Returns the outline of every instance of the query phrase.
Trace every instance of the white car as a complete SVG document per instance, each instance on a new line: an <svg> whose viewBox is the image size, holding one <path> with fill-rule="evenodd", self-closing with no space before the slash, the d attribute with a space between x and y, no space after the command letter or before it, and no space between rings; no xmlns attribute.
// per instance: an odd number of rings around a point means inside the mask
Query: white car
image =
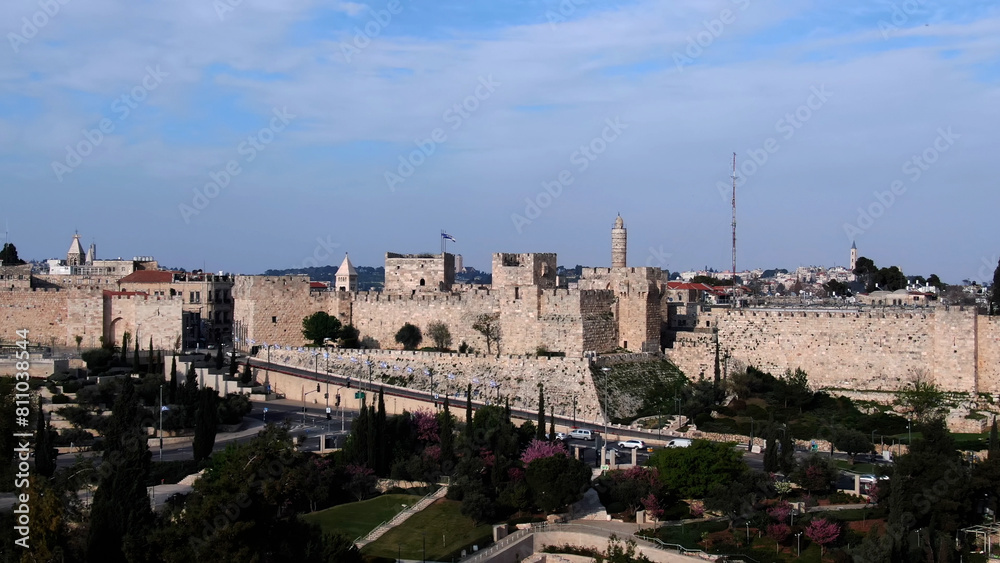
<svg viewBox="0 0 1000 563"><path fill-rule="evenodd" d="M570 439L586 440L589 441L594 441L595 438L591 430L587 429L572 429L569 434Z"/></svg>
<svg viewBox="0 0 1000 563"><path fill-rule="evenodd" d="M617 447L624 449L645 449L645 445L643 441L638 439L630 439L625 441L621 441L617 443Z"/></svg>

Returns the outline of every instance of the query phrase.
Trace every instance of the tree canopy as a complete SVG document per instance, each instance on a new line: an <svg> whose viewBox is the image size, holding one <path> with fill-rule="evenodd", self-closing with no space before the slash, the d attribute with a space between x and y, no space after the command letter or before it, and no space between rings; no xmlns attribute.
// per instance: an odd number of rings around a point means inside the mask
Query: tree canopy
<svg viewBox="0 0 1000 563"><path fill-rule="evenodd" d="M395 341L398 343L403 345L405 350L414 350L419 346L423 339L422 333L418 327L410 323L405 323L395 335Z"/></svg>
<svg viewBox="0 0 1000 563"><path fill-rule="evenodd" d="M5 243L0 251L0 263L5 266L18 265L22 265L26 263L25 261L19 258L17 250L13 243Z"/></svg>
<svg viewBox="0 0 1000 563"><path fill-rule="evenodd" d="M314 345L319 346L323 345L325 339L335 339L339 336L341 329L341 322L335 317L323 311L319 311L304 318L302 322L302 333L305 338L313 342Z"/></svg>
<svg viewBox="0 0 1000 563"><path fill-rule="evenodd" d="M717 443L704 440L696 440L687 448L667 448L656 451L646 464L657 469L661 480L668 489L682 498L704 498L715 484L727 486L749 469L740 452L735 450L731 443Z"/></svg>

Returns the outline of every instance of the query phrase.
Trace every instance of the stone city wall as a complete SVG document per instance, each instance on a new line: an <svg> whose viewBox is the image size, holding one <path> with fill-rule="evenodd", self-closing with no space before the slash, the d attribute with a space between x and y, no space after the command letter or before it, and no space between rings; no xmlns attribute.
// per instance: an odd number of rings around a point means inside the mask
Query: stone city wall
<svg viewBox="0 0 1000 563"><path fill-rule="evenodd" d="M610 351L615 345L614 296L610 291L584 291L560 289L542 290L534 286L434 294L396 294L385 292L344 292L310 291L306 276L267 277L249 276L238 278L234 287L234 330L240 341L298 346L305 344L301 324L303 318L318 311L325 311L339 317L342 323L355 325L362 338L371 338L380 349L401 348L394 336L406 322L420 327L424 335L422 346L433 346L427 331L430 323L441 322L448 327L452 337L451 348L458 348L463 341L479 352L487 351L486 340L472 326L481 314L499 313L502 337L500 349L503 353L534 354L541 345L554 352L564 352L569 356L582 356L585 351Z"/></svg>
<svg viewBox="0 0 1000 563"><path fill-rule="evenodd" d="M151 338L155 349L166 350L180 348L183 328L183 299L179 297L151 297L144 294L134 294L107 293L104 297L104 318L105 334L109 336L112 342L121 342L124 331L128 330L143 348L147 347Z"/></svg>
<svg viewBox="0 0 1000 563"><path fill-rule="evenodd" d="M376 388L381 381L409 388L448 394L454 399L456 393L461 392L463 397L468 384L472 383L474 399L510 398L511 408L537 411L538 383L545 385L546 404L559 416L572 416L575 398L577 418L581 420L597 420L602 418L599 401L589 368L589 360L584 358L558 357L553 358L512 355L493 356L478 354L443 353L390 350L335 350L329 360L330 373L354 378L358 385L368 385L370 367L364 362L371 361L371 380ZM271 362L309 370L317 369L317 359L308 351L278 350L271 352ZM291 390L287 398L296 399L301 391L301 378L294 378ZM318 361L319 372L325 372L328 361L320 357ZM500 387L490 386L495 381ZM262 376L258 374L258 380L263 382ZM429 370L433 377L424 374Z"/></svg>
<svg viewBox="0 0 1000 563"><path fill-rule="evenodd" d="M715 309L701 315L698 332L677 332L673 347L665 350L665 355L690 377L711 377L714 369L714 336L709 330L718 329L720 357L738 360L778 376L787 369L803 368L809 375L811 384L817 388L840 388L866 390L897 390L911 382L918 374L947 391L977 393L997 388L997 340L1000 335L995 321L978 317L974 311L940 308L932 312L906 313Z"/></svg>
<svg viewBox="0 0 1000 563"><path fill-rule="evenodd" d="M103 333L103 305L102 290L95 289L70 289L60 290L26 289L0 290L0 323L7 329L7 334L0 334L0 341L16 341L15 329L28 329L31 343L51 346L76 347L75 335L83 336L82 346L95 347L100 345L100 337Z"/></svg>

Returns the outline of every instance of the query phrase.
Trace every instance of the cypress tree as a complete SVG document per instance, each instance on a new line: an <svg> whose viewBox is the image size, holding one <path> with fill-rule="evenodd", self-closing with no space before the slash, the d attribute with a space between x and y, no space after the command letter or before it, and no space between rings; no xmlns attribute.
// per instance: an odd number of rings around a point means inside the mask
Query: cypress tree
<svg viewBox="0 0 1000 563"><path fill-rule="evenodd" d="M384 398L384 388L380 386L378 398L378 405L376 417L375 432L377 448L376 471L380 475L388 475L388 445L389 441L386 435L386 414Z"/></svg>
<svg viewBox="0 0 1000 563"><path fill-rule="evenodd" d="M215 369L220 372L224 366L224 360L223 351L221 348L216 351L215 362Z"/></svg>
<svg viewBox="0 0 1000 563"><path fill-rule="evenodd" d="M794 450L794 441L789 428L786 427L786 429L781 438L781 453L779 461L780 468L786 475L791 473L795 469Z"/></svg>
<svg viewBox="0 0 1000 563"><path fill-rule="evenodd" d="M556 433L555 431L554 414L554 409L550 407L550 414L549 421L550 419L549 430L549 441L555 441L555 437Z"/></svg>
<svg viewBox="0 0 1000 563"><path fill-rule="evenodd" d="M42 409L43 400L39 396L37 415L35 457L35 472L47 478L51 478L55 471L56 467L55 463L56 451L53 445L53 439L51 427Z"/></svg>
<svg viewBox="0 0 1000 563"><path fill-rule="evenodd" d="M369 420L368 429L367 427L368 440L367 444L368 448L367 454L368 464L370 468L375 469L377 464L377 417L374 404L368 407L369 414L368 416Z"/></svg>
<svg viewBox="0 0 1000 563"><path fill-rule="evenodd" d="M149 343L149 353L147 363L147 373L151 375L155 373L155 365L154 361L155 357L153 347L153 340L150 336Z"/></svg>
<svg viewBox="0 0 1000 563"><path fill-rule="evenodd" d="M239 366L237 361L235 355L230 359L229 370L229 375L230 379L236 379L237 374Z"/></svg>
<svg viewBox="0 0 1000 563"><path fill-rule="evenodd" d="M471 436L471 430L473 423L473 414L471 398L472 394L472 385L473 384L469 383L467 389L467 395L466 414L465 419L467 430Z"/></svg>
<svg viewBox="0 0 1000 563"><path fill-rule="evenodd" d="M998 439L998 432L997 419L994 415L990 432L989 441L988 452L988 456L992 457L993 453L1000 449L1000 439Z"/></svg>
<svg viewBox="0 0 1000 563"><path fill-rule="evenodd" d="M543 384L539 383L538 386L539 390L537 422L536 427L536 439L541 441L545 439L545 424L546 420L545 412L544 391Z"/></svg>
<svg viewBox="0 0 1000 563"><path fill-rule="evenodd" d="M99 473L101 477L92 502L86 560L93 563L124 563L131 560L142 560L153 519L146 484L149 477L151 456L147 444L147 438L142 426L144 411L131 379L125 378L120 392L115 401L105 434L105 448Z"/></svg>
<svg viewBox="0 0 1000 563"><path fill-rule="evenodd" d="M765 442L765 451L763 461L764 467L764 471L770 473L777 472L780 467L780 463L779 459L777 441L774 436L775 432L773 430L769 430Z"/></svg>
<svg viewBox="0 0 1000 563"><path fill-rule="evenodd" d="M169 404L176 404L178 383L177 376L177 369L176 356L172 356L172 362L170 375L169 400Z"/></svg>
<svg viewBox="0 0 1000 563"><path fill-rule="evenodd" d="M446 394L444 401L443 411L439 425L440 431L440 437L441 459L442 465L451 462L454 456L454 438L453 429L454 425L450 411L450 405L449 398Z"/></svg>
<svg viewBox="0 0 1000 563"><path fill-rule="evenodd" d="M195 434L193 443L194 461L198 462L211 456L216 438L218 422L218 394L214 389L205 387L198 392L198 406L195 418Z"/></svg>
<svg viewBox="0 0 1000 563"><path fill-rule="evenodd" d="M133 359L132 370L134 374L139 374L139 347L138 338L136 338L134 345Z"/></svg>
<svg viewBox="0 0 1000 563"><path fill-rule="evenodd" d="M243 371L242 375L240 379L240 383L244 385L249 385L252 381L253 378L249 358L248 358ZM235 360L234 363L235 366Z"/></svg>

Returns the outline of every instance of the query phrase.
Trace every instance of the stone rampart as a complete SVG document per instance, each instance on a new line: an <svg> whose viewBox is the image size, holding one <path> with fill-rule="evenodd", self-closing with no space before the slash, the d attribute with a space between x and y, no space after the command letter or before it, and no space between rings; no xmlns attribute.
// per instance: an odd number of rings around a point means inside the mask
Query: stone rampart
<svg viewBox="0 0 1000 563"><path fill-rule="evenodd" d="M864 390L898 390L920 376L948 391L975 393L990 392L998 386L997 345L1000 332L997 321L979 316L974 311L942 308L929 312L859 312L746 309L739 310L717 309L702 313L698 332L676 332L672 347L665 351L667 357L690 377L713 376L715 356L715 335L708 330L717 330L722 364L733 358L778 375L788 369L803 368L809 375L811 384L818 388L842 388Z"/></svg>
<svg viewBox="0 0 1000 563"><path fill-rule="evenodd" d="M517 355L503 355L499 357L477 354L442 353L389 350L337 350L330 354L329 367L331 373L351 377L360 385L368 385L369 377L375 387L381 382L449 395L455 400L456 393L464 394L468 384L472 383L474 400L509 398L511 407L530 411L537 409L538 383L544 384L547 405L559 416L572 416L575 402L577 419L596 420L602 418L598 396L590 372L588 359L568 357L537 357ZM312 371L317 369L323 373L327 368L327 359L313 357L310 351L282 350L271 352L271 362ZM296 386L288 398L295 399L301 390ZM428 370L433 376L425 375Z"/></svg>
<svg viewBox="0 0 1000 563"><path fill-rule="evenodd" d="M103 291L97 288L67 289L10 289L0 290L0 324L7 328L8 334L0 334L0 340L11 341L16 339L15 330L29 329L29 340L33 343L50 346L76 347L75 335L83 336L82 346L94 347L99 346L103 328Z"/></svg>

